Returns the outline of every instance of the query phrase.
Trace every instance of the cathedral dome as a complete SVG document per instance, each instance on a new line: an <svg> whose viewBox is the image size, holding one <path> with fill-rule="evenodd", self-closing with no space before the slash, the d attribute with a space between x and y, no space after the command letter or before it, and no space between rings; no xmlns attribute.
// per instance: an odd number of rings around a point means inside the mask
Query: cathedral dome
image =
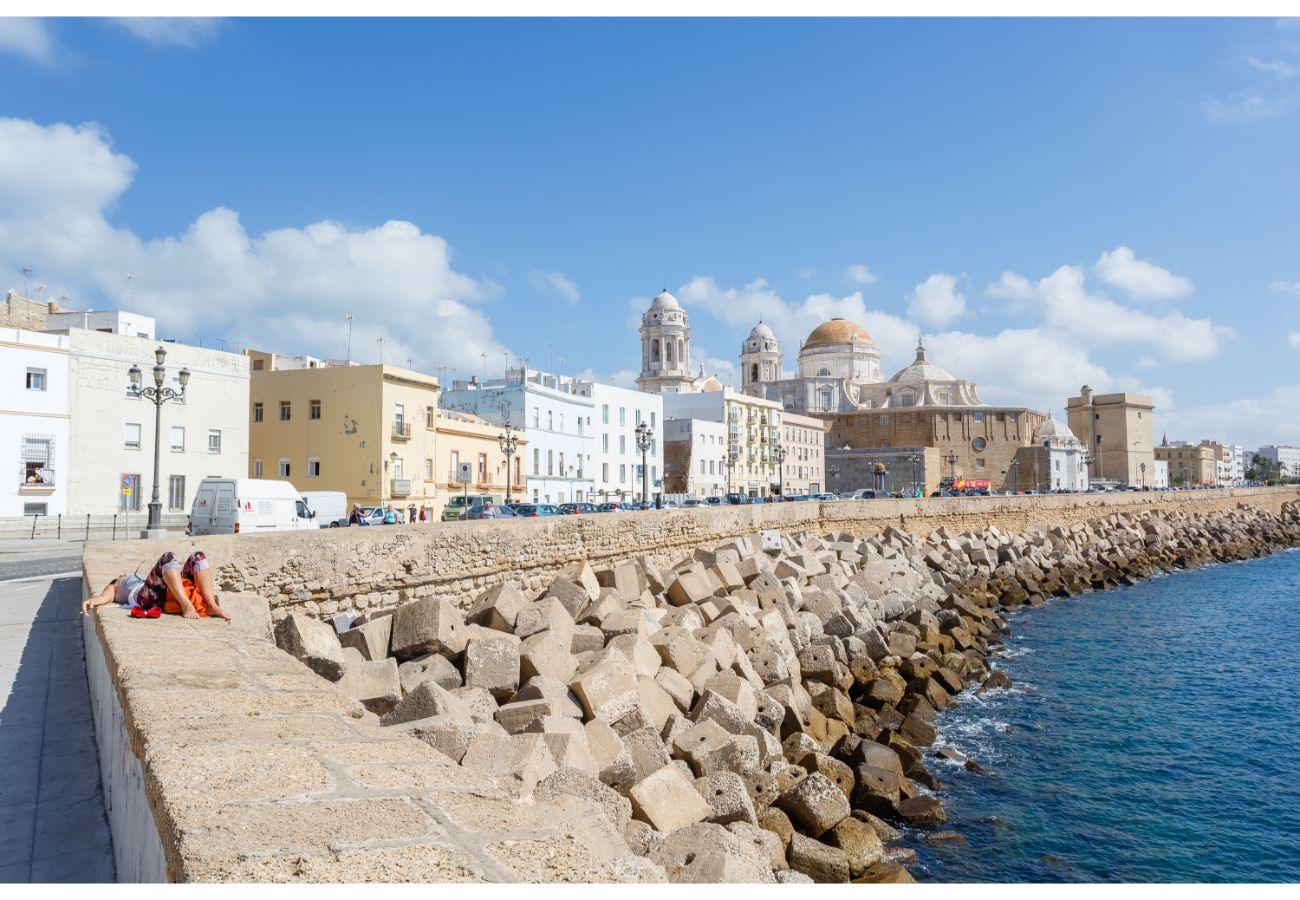
<svg viewBox="0 0 1300 900"><path fill-rule="evenodd" d="M775 340L775 336L771 329L764 323L761 320L752 330L749 335L748 341Z"/></svg>
<svg viewBox="0 0 1300 900"><path fill-rule="evenodd" d="M923 344L919 340L917 348L916 357L911 365L898 372L890 379L890 383L898 383L951 382L956 380L949 372L927 361Z"/></svg>
<svg viewBox="0 0 1300 900"><path fill-rule="evenodd" d="M710 375L701 382L698 388L699 392L715 392L723 390L723 384L714 376Z"/></svg>
<svg viewBox="0 0 1300 900"><path fill-rule="evenodd" d="M679 303L675 297L665 289L653 299L650 310L680 310L681 308Z"/></svg>
<svg viewBox="0 0 1300 900"><path fill-rule="evenodd" d="M851 321L837 317L819 326L812 331L804 343L804 349L837 344L846 344L856 340L874 344L873 340L865 328Z"/></svg>
<svg viewBox="0 0 1300 900"><path fill-rule="evenodd" d="M1041 443L1050 439L1060 439L1072 441L1077 439L1066 424L1049 416L1038 428L1034 435L1034 443Z"/></svg>

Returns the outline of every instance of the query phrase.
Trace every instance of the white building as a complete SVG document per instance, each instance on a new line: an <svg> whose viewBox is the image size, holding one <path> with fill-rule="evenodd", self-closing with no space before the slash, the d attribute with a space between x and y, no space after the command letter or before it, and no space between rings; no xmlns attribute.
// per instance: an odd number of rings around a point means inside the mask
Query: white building
<svg viewBox="0 0 1300 900"><path fill-rule="evenodd" d="M1284 477L1293 477L1300 476L1300 448L1286 445L1266 445L1259 448L1258 455L1281 465Z"/></svg>
<svg viewBox="0 0 1300 900"><path fill-rule="evenodd" d="M1034 436L1035 449L1045 469L1040 472L1038 485L1023 483L1021 488L1038 489L1084 491L1089 489L1088 471L1085 461L1087 446L1076 437L1065 423L1055 419L1050 415L1038 428Z"/></svg>
<svg viewBox="0 0 1300 900"><path fill-rule="evenodd" d="M104 311L75 311L51 312L46 315L45 331L52 333L66 334L72 329L91 330L106 333L152 339L155 335L155 320L151 317L123 310L106 310Z"/></svg>
<svg viewBox="0 0 1300 900"><path fill-rule="evenodd" d="M665 492L699 498L721 496L726 492L727 470L727 440L726 427L722 422L702 419L668 419L664 423Z"/></svg>
<svg viewBox="0 0 1300 900"><path fill-rule="evenodd" d="M664 457L662 429L664 425L663 396L591 381L574 380L567 387L575 394L593 400L589 432L593 439L591 458L592 493L589 498L594 501L619 500L642 501L641 453L637 448L636 427L645 421L651 431L651 444L645 458L649 472L649 501L663 489Z"/></svg>
<svg viewBox="0 0 1300 900"><path fill-rule="evenodd" d="M246 356L152 339L152 327L143 335L69 328L68 410L72 421L67 505L72 514L106 515L147 510L153 485L155 433L155 403L128 392L128 371L133 364L142 370L142 387L152 387L156 348L165 349L166 387L179 388L178 374L184 367L192 374L183 400L168 401L162 406L159 493L164 514L186 515L200 480L210 476L245 477L248 471L249 369ZM153 321L123 313L119 322ZM122 490L124 482L130 487L129 495Z"/></svg>
<svg viewBox="0 0 1300 900"><path fill-rule="evenodd" d="M1169 464L1167 460L1154 460L1154 478L1150 484L1151 488L1162 489L1169 487Z"/></svg>
<svg viewBox="0 0 1300 900"><path fill-rule="evenodd" d="M9 469L8 485L0 489L0 517L68 514L69 445L70 427L68 399L69 343L67 337L11 328L0 328L0 443L0 458Z"/></svg>
<svg viewBox="0 0 1300 900"><path fill-rule="evenodd" d="M574 379L527 369L508 370L505 378L480 382L475 378L455 381L450 390L444 390L440 398L441 408L475 415L496 426L522 429L528 442L524 467L527 483L527 496L530 501L553 504L590 501L594 487L593 468L594 443L592 425L595 401L573 391Z"/></svg>

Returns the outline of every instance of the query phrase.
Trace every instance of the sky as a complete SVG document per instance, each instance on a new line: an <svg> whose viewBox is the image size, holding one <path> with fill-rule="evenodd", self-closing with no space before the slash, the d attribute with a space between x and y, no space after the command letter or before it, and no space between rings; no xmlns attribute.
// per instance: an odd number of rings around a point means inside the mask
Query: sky
<svg viewBox="0 0 1300 900"><path fill-rule="evenodd" d="M640 364L639 316L659 289L669 288L690 314L693 361L738 387L738 348L759 318L775 329L792 372L801 340L822 320L841 315L865 325L879 345L886 374L909 364L922 331L931 361L978 385L984 402L1062 411L1079 386L1150 393L1156 404L1156 439L1300 444L1300 20L1250 19L820 19L403 19L0 19L0 288L27 292L80 309L128 308L157 317L160 337L337 358L357 358L412 366L448 379L528 364L630 385Z"/></svg>

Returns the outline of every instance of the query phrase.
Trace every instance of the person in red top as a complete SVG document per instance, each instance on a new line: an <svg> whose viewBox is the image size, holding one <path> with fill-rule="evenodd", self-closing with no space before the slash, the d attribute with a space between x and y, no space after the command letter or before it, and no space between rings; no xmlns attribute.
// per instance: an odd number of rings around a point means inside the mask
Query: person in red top
<svg viewBox="0 0 1300 900"><path fill-rule="evenodd" d="M178 614L191 619L213 617L229 620L230 616L220 607L206 555L199 551L192 552L183 565L169 550L162 555L146 577L142 578L138 575L124 575L112 581L97 595L82 602L82 615L88 615L91 609L112 602L130 606L134 617L155 618L163 613Z"/></svg>

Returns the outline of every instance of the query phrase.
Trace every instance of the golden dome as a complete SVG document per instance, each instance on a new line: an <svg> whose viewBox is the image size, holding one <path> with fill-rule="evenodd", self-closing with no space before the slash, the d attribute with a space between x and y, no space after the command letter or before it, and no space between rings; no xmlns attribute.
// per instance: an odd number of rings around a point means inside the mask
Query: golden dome
<svg viewBox="0 0 1300 900"><path fill-rule="evenodd" d="M875 345L873 340L865 328L851 321L837 317L819 326L811 332L802 347L806 348L836 344L846 344L856 340Z"/></svg>

